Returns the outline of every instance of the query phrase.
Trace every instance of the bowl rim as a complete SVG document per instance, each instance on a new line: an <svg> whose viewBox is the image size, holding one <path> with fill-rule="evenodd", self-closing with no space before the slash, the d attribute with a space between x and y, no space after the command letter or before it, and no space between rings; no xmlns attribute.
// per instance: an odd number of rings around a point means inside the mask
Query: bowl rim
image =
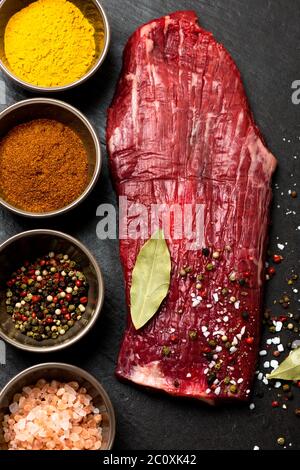
<svg viewBox="0 0 300 470"><path fill-rule="evenodd" d="M108 53L109 48L111 40L111 32L109 23L107 15L102 5L99 0L89 0L94 3L100 14L103 20L104 29L105 33L105 41L103 49L96 62L92 68L82 77L74 82L67 85L54 87L44 87L36 85L31 84L23 80L18 77L6 67L0 57L0 69L4 72L6 76L18 85L26 89L36 93L54 93L63 92L74 88L84 83L96 73L103 63ZM0 0L0 12L5 3L11 0Z"/></svg>
<svg viewBox="0 0 300 470"><path fill-rule="evenodd" d="M73 244L84 253L92 264L95 270L99 292L94 314L87 324L80 329L76 335L64 343L51 346L34 346L23 344L16 340L7 336L0 327L0 337L8 343L17 348L28 352L39 353L49 353L56 352L71 346L84 337L93 327L99 317L103 307L105 291L104 282L101 270L94 256L86 246L77 239L63 232L47 229L35 229L16 234L5 241L0 246L0 252L13 243L18 240L29 237L43 235L48 235L59 238L62 238Z"/></svg>
<svg viewBox="0 0 300 470"><path fill-rule="evenodd" d="M78 375L83 378L93 386L99 390L104 402L110 417L109 436L107 450L111 450L114 443L116 431L116 417L114 408L110 397L101 383L96 377L85 370L77 366L71 364L58 362L47 362L31 366L23 370L10 379L4 386L0 392L0 406L11 386L17 384L20 379L31 376L30 375L34 372L48 368L67 370L72 371L76 377Z"/></svg>
<svg viewBox="0 0 300 470"><path fill-rule="evenodd" d="M94 142L96 156L95 167L93 175L89 183L79 197L66 206L56 210L48 212L32 212L20 209L12 205L0 196L0 205L1 205L10 211L20 216L35 219L41 219L59 216L66 213L79 206L79 204L85 200L94 188L100 176L103 161L101 149L100 140L93 126L83 113L73 106L64 101L52 98L30 98L14 103L3 110L0 114L0 122L6 116L13 112L17 109L29 106L33 104L50 105L61 109L62 108L69 111L75 118L80 120L85 126L89 132ZM19 125L15 122L15 126Z"/></svg>

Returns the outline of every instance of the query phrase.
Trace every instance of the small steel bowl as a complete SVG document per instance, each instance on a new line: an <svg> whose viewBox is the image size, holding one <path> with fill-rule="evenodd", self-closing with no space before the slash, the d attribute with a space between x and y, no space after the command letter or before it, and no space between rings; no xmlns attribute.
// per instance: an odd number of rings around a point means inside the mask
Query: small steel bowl
<svg viewBox="0 0 300 470"><path fill-rule="evenodd" d="M2 422L5 414L9 413L9 406L13 401L14 395L21 392L23 387L34 385L40 379L44 379L48 381L55 380L66 382L76 381L83 387L87 389L88 394L92 396L94 406L99 409L103 419L101 424L102 428L102 448L99 450L110 450L113 445L116 429L116 421L113 406L106 392L100 383L91 375L82 369L72 365L60 363L44 363L28 368L17 375L4 387L0 393L0 449L3 450L7 449L7 445L4 443L3 428Z"/></svg>
<svg viewBox="0 0 300 470"><path fill-rule="evenodd" d="M11 211L22 216L34 218L42 218L51 217L63 214L78 206L90 193L94 187L99 177L101 171L102 161L101 149L98 137L93 127L84 115L75 108L64 102L55 99L45 98L34 98L19 102L5 109L0 115L0 140L14 127L20 124L36 119L52 119L58 121L71 128L78 134L82 141L86 150L88 158L88 183L83 193L69 205L57 210L49 212L29 212L12 205L5 200L0 193L0 204Z"/></svg>
<svg viewBox="0 0 300 470"><path fill-rule="evenodd" d="M6 26L10 18L16 13L36 0L2 0L0 3L0 67L7 76L20 86L36 93L46 93L66 91L81 84L87 80L100 68L106 57L109 48L110 40L110 29L107 16L102 6L98 0L71 0L83 13L89 20L95 28L96 52L97 59L94 64L83 77L74 82L67 85L55 87L47 87L37 86L24 81L14 74L10 69L5 56L4 45L4 35ZM99 34L104 31L104 44L102 49L100 46L100 41Z"/></svg>
<svg viewBox="0 0 300 470"><path fill-rule="evenodd" d="M21 233L9 239L0 246L0 337L17 348L31 352L46 353L58 351L74 344L90 331L100 314L104 298L104 286L101 271L94 257L84 245L76 239L64 233L51 230L39 229ZM25 260L33 261L40 256L45 255L52 251L67 254L72 260L78 262L87 278L89 285L88 302L86 306L86 310L80 319L63 335L55 339L47 339L40 342L28 337L15 328L11 317L6 310L6 284L14 270L20 268Z"/></svg>

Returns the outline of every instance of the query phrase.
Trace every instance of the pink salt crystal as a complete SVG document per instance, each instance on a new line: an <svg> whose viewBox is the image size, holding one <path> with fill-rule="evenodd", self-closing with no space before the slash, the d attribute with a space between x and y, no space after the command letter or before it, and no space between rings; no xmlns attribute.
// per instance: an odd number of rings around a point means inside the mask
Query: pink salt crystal
<svg viewBox="0 0 300 470"><path fill-rule="evenodd" d="M74 387L70 386L70 384L65 384L65 388L64 386L66 392L72 395L76 395L76 389L75 391Z"/></svg>
<svg viewBox="0 0 300 470"><path fill-rule="evenodd" d="M79 385L78 382L72 381L74 382L70 382L66 385L68 385L76 391L79 389Z"/></svg>
<svg viewBox="0 0 300 470"><path fill-rule="evenodd" d="M36 387L41 388L46 384L46 380L42 379L39 379L36 384Z"/></svg>
<svg viewBox="0 0 300 470"><path fill-rule="evenodd" d="M70 436L71 441L74 442L75 442L79 440L79 435L76 433L72 433Z"/></svg>
<svg viewBox="0 0 300 470"><path fill-rule="evenodd" d="M87 439L85 442L85 449L90 449L93 445L94 444L92 440L91 439Z"/></svg>
<svg viewBox="0 0 300 470"><path fill-rule="evenodd" d="M17 403L13 402L10 406L11 415L5 415L3 422L4 437L9 449L49 450L99 449L102 441L102 429L96 425L103 419L100 414L93 415L92 412L99 411L93 407L92 399L86 392L85 388L80 388L80 393L76 392L79 387L78 382L63 384L53 380L50 384L42 380L34 387L25 387L23 394L19 394L19 411L16 407Z"/></svg>
<svg viewBox="0 0 300 470"><path fill-rule="evenodd" d="M15 402L14 402L9 406L9 410L12 414L16 413L19 409L19 405Z"/></svg>
<svg viewBox="0 0 300 470"><path fill-rule="evenodd" d="M95 442L94 447L95 450L99 450L100 449L102 444L101 440L99 440Z"/></svg>

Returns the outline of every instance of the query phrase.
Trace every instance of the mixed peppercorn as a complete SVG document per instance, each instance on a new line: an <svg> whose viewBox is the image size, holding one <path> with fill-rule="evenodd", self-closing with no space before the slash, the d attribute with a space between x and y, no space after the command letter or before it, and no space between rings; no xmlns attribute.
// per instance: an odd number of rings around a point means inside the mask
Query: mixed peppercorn
<svg viewBox="0 0 300 470"><path fill-rule="evenodd" d="M37 341L42 341L48 339L57 339L60 335L64 335L82 316L85 311L88 300L88 293L89 287L86 278L79 265L66 254L57 254L50 252L49 254L32 262L25 261L22 267L12 274L11 278L7 283L6 301L7 313L11 316L17 330Z"/></svg>

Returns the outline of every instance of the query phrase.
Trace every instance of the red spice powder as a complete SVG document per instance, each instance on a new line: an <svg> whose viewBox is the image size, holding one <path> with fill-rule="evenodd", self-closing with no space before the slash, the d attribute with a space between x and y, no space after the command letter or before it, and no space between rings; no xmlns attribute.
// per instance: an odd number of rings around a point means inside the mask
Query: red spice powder
<svg viewBox="0 0 300 470"><path fill-rule="evenodd" d="M88 184L88 157L83 143L79 136L70 128L55 120L37 119L14 127L0 142L0 193L2 198L12 205L23 210L33 212L50 212L67 206L80 196Z"/></svg>

